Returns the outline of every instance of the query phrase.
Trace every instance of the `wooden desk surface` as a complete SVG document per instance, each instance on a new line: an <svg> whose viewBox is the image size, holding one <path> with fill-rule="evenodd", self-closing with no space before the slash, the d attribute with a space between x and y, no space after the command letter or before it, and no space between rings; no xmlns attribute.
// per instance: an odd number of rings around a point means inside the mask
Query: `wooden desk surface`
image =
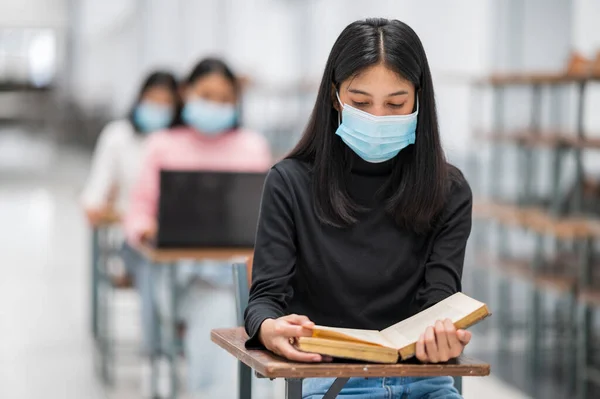
<svg viewBox="0 0 600 399"><path fill-rule="evenodd" d="M385 364L337 363L295 363L284 359L264 350L246 350L244 344L248 337L243 328L239 327L230 329L217 329L211 331L211 340L263 376L269 378L356 377L411 376L486 376L490 374L490 365L462 356L452 363L442 364L413 364L409 363Z"/></svg>
<svg viewBox="0 0 600 399"><path fill-rule="evenodd" d="M97 222L93 224L93 227L96 228L105 227L113 225L120 223L121 219L121 217L116 211L110 210L105 210L100 216L100 217Z"/></svg>
<svg viewBox="0 0 600 399"><path fill-rule="evenodd" d="M600 79L600 75L584 73L580 74L561 72L545 72L516 73L495 73L482 79L476 80L476 84L503 85L532 85L555 84L577 83L580 82L596 81Z"/></svg>
<svg viewBox="0 0 600 399"><path fill-rule="evenodd" d="M240 257L248 258L253 256L254 248L212 248L160 249L155 248L146 243L138 245L137 250L144 255L147 259L157 263L169 263L184 260L194 260L198 261L205 260L229 260L233 258Z"/></svg>

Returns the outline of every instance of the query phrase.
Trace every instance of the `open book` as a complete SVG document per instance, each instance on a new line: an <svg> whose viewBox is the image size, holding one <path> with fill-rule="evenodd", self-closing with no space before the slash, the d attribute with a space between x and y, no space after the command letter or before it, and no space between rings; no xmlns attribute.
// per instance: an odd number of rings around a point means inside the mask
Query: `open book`
<svg viewBox="0 0 600 399"><path fill-rule="evenodd" d="M312 337L302 337L297 339L295 345L301 351L321 354L335 357L353 359L381 363L396 363L399 358L403 360L413 357L416 351L416 343L420 335L425 332L426 328L434 325L437 320L451 319L457 329L465 329L484 319L491 314L486 305L462 293L457 293L417 314L381 331L337 328L320 326L314 326Z"/></svg>

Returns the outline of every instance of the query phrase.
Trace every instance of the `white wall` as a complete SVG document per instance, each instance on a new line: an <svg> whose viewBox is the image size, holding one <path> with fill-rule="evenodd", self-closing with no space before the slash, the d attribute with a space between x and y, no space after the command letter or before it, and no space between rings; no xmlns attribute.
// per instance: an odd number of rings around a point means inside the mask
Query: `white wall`
<svg viewBox="0 0 600 399"><path fill-rule="evenodd" d="M572 47L580 52L588 58L593 59L600 54L600 29L597 22L600 21L600 1L594 0L574 0L573 25L573 38ZM585 102L586 106L585 111L585 128L590 136L600 137L600 112L596 112L600 107L600 84L594 83L588 86ZM588 151L584 153L585 165L588 172L598 175L600 175L600 152L596 151Z"/></svg>
<svg viewBox="0 0 600 399"><path fill-rule="evenodd" d="M68 0L4 0L0 2L0 28L9 30L16 29L24 29L28 28L49 30L55 35L56 55L56 69L60 71L63 67L64 63L66 34L66 30L68 19ZM20 79L28 77L28 62L24 59L22 63L13 59L8 63L12 65L0 65L0 73L6 76Z"/></svg>
<svg viewBox="0 0 600 399"><path fill-rule="evenodd" d="M573 0L574 6L572 30L573 28L573 47L589 57L595 56L596 52L600 50L600 30L598 27L598 23L600 15L600 2L596 0Z"/></svg>
<svg viewBox="0 0 600 399"><path fill-rule="evenodd" d="M62 28L66 25L67 19L67 0L4 0L0 2L0 27L49 27Z"/></svg>
<svg viewBox="0 0 600 399"><path fill-rule="evenodd" d="M565 67L570 52L571 34L571 17L573 4L572 0L529 0L522 2L524 14L521 39L522 43L521 48L522 68L530 70L559 70Z"/></svg>
<svg viewBox="0 0 600 399"><path fill-rule="evenodd" d="M83 106L89 108L94 106L110 104L116 109L122 109L125 103L124 99L130 95L132 86L136 85L139 78L139 55L140 49L138 32L140 21L136 6L136 0L104 0L100 2L93 0L76 0L70 19L73 35L71 69L68 78L71 94Z"/></svg>

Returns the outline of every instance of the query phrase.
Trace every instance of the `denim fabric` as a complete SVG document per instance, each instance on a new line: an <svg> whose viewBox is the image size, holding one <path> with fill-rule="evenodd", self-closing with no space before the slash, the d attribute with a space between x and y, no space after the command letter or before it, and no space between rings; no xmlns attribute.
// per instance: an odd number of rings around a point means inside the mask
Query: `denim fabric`
<svg viewBox="0 0 600 399"><path fill-rule="evenodd" d="M182 304L184 308L183 314L187 329L184 339L184 348L188 365L188 391L195 393L210 393L210 398L234 398L236 394L236 387L235 380L237 365L236 359L210 340L210 331L214 328L229 328L235 326L235 302L233 288L215 287L201 280L197 280L188 286Z"/></svg>
<svg viewBox="0 0 600 399"><path fill-rule="evenodd" d="M135 286L140 296L141 308L142 334L143 345L142 350L144 354L150 355L160 350L160 332L157 328L158 324L156 317L157 312L154 297L153 277L156 273L155 267L133 248L125 242L121 249L121 254L126 270L133 278ZM178 293L181 294L194 279L199 278L215 286L222 287L231 287L233 283L231 263L223 264L223 262L207 262L202 263L188 262L182 262L177 267L177 279ZM185 319L181 315L180 320Z"/></svg>
<svg viewBox="0 0 600 399"><path fill-rule="evenodd" d="M452 377L436 377L424 378L402 377L386 377L384 378L351 378L344 387L338 397L352 399L460 399L462 397L454 387L454 382ZM303 383L303 399L321 399L335 380L332 378L324 379L306 379Z"/></svg>
<svg viewBox="0 0 600 399"><path fill-rule="evenodd" d="M186 323L186 333L183 339L184 350L188 366L188 391L195 393L210 391L214 398L227 398L235 396L235 384L228 383L232 376L236 376L236 359L210 341L210 330L219 327L226 328L235 326L235 303L233 286L218 287L198 278L193 274L181 279L182 274L177 273L176 293L178 304L176 311L177 320ZM163 337L169 336L166 331L171 322L169 308L170 299L167 275L168 267L154 269L154 279L155 299ZM230 274L232 268L227 268ZM177 271L181 271L180 264Z"/></svg>
<svg viewBox="0 0 600 399"><path fill-rule="evenodd" d="M237 391L235 380L237 373L237 361L234 357L210 341L210 329L234 327L236 323L236 311L234 290L232 286L216 286L196 277L184 286L179 285L182 281L178 279L178 318L186 323L187 329L184 339L184 347L187 363L188 390L192 393L200 393L211 399L227 399L236 397ZM157 305L160 319L167 323L168 307L168 286L165 272L167 268L155 269L155 286ZM272 387L269 381L265 379L257 380L253 382L254 397L264 399L271 398ZM231 273L231 267L221 266L227 270Z"/></svg>
<svg viewBox="0 0 600 399"><path fill-rule="evenodd" d="M182 286L186 286L192 281L197 278L209 283L214 286L221 287L229 287L233 285L232 265L232 261L213 261L207 260L202 262L184 261L179 262L177 269L177 275L178 285Z"/></svg>
<svg viewBox="0 0 600 399"><path fill-rule="evenodd" d="M156 313L153 296L153 275L152 267L144 257L126 243L124 243L121 252L121 256L128 274L132 276L134 281L135 286L140 296L141 307L140 305L142 328L142 336L143 346L142 350L144 354L149 355L159 350L159 332L157 326Z"/></svg>

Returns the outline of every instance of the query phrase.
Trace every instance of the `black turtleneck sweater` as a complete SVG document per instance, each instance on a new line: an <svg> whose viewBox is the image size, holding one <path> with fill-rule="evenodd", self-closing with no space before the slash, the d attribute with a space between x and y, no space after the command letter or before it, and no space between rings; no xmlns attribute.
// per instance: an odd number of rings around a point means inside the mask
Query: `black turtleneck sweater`
<svg viewBox="0 0 600 399"><path fill-rule="evenodd" d="M357 223L347 228L336 228L320 223L315 212L311 184L310 166L298 160L286 159L275 165L267 175L262 202L256 240L253 267L253 278L245 320L246 330L251 338L247 346L258 346L257 334L263 320L293 313L307 316L318 325L338 327L380 330L406 318L461 290L461 279L466 243L471 229L472 195L469 185L458 172L459 180L454 181L439 223L427 235L418 235L398 227L374 195L387 180L391 171L391 163L371 164L355 157L348 186L350 196L358 203L369 208L368 212L361 213Z"/></svg>

